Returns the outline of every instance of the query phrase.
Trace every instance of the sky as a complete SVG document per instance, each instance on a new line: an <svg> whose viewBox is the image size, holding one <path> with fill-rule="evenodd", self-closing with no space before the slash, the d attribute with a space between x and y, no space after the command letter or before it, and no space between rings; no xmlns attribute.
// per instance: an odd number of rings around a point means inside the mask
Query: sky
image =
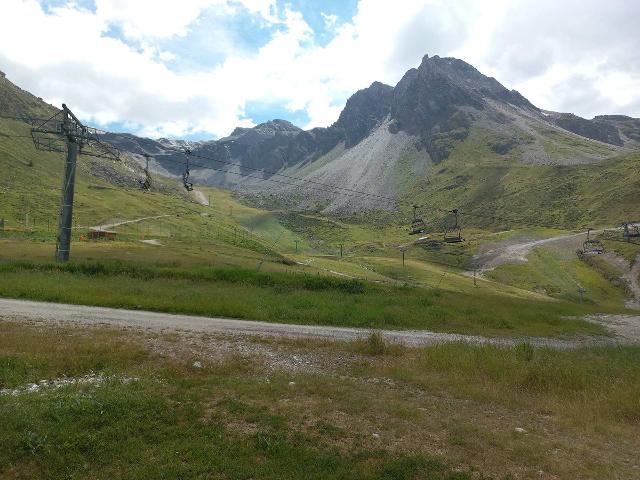
<svg viewBox="0 0 640 480"><path fill-rule="evenodd" d="M306 129L335 123L349 95L377 80L394 86L408 69L418 66L424 54L458 57L521 93L540 108L573 113L589 118L599 114L624 114L640 118L640 0L276 0L0 0L0 69L17 85L59 107L64 101L84 122L107 130L124 131L156 138L214 139L226 136L237 126L250 126L274 118L282 118Z"/></svg>

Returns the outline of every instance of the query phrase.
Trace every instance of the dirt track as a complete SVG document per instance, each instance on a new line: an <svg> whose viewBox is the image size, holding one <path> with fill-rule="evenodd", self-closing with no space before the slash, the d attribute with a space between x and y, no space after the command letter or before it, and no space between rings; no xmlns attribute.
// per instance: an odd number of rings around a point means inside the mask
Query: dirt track
<svg viewBox="0 0 640 480"><path fill-rule="evenodd" d="M472 263L479 273L490 271L503 264L512 263L526 263L528 254L535 248L543 245L569 241L575 244L576 249L582 244L583 238L579 237L587 237L583 231L579 233L568 234L534 240L528 239L514 239L496 243L490 245L483 251L474 256Z"/></svg>
<svg viewBox="0 0 640 480"><path fill-rule="evenodd" d="M629 287L634 298L627 302L627 308L640 309L640 255L638 255L635 260L629 271L625 277L627 278L629 283Z"/></svg>
<svg viewBox="0 0 640 480"><path fill-rule="evenodd" d="M100 225L91 227L89 227L93 230L108 230L122 225L136 223L147 220L158 219L173 216L168 214L164 214L166 215L161 215L141 218L113 223Z"/></svg>
<svg viewBox="0 0 640 480"><path fill-rule="evenodd" d="M0 299L0 320L71 324L79 326L112 326L160 331L181 331L203 333L216 333L274 337L305 338L341 341L352 341L370 335L370 330L366 329L320 326L295 325L219 318L213 318L140 311L7 299ZM640 316L615 315L617 316L601 316L589 320L606 325L616 336L599 338L589 337L567 340L531 337L527 338L510 338L488 337L419 331L394 331L386 330L380 331L388 341L413 346L431 345L452 342L462 342L473 344L513 345L525 341L535 345L556 348L572 348L588 344L640 343Z"/></svg>

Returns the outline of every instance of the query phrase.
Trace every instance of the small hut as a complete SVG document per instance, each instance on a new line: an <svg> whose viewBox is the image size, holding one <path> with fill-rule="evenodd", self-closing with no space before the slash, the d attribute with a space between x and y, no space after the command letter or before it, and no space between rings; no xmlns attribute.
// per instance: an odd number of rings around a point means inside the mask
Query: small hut
<svg viewBox="0 0 640 480"><path fill-rule="evenodd" d="M98 240L102 239L111 240L116 240L117 233L114 231L91 229L88 234L88 240Z"/></svg>

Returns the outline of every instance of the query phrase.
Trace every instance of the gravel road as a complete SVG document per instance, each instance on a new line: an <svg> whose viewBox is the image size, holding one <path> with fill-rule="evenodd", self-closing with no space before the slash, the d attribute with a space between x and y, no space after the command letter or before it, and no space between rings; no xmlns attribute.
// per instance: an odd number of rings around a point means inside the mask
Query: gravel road
<svg viewBox="0 0 640 480"><path fill-rule="evenodd" d="M8 299L0 299L0 321L34 321L55 324L68 324L80 326L110 326L145 329L159 331L182 331L200 333L216 333L276 337L303 338L343 341L350 341L366 337L372 332L368 329L297 325L219 318L215 318L97 307ZM401 331L383 330L379 332L389 341L412 346L434 345L439 343L460 342L475 344L514 345L525 340L534 345L556 348L570 348L590 344L621 343L640 343L640 316L615 315L595 317L590 320L609 326L615 335L611 337L588 337L566 340L534 337L522 338L503 338L430 332L426 331Z"/></svg>
<svg viewBox="0 0 640 480"><path fill-rule="evenodd" d="M627 308L640 309L640 255L637 255L635 261L631 267L629 271L625 276L628 280L628 284L634 298L627 302Z"/></svg>

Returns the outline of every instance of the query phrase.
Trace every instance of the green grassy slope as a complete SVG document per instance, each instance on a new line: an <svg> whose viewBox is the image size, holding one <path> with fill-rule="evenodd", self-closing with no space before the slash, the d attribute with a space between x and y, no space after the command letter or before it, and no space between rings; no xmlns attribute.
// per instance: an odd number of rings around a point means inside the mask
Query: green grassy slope
<svg viewBox="0 0 640 480"><path fill-rule="evenodd" d="M173 181L156 179L162 190L146 193L134 187L119 187L95 176L95 160L81 157L78 169L74 238L72 257L81 262L106 261L134 261L156 265L210 265L308 273L358 278L385 283L404 283L424 287L433 287L478 297L495 295L534 300L541 294L540 285L554 285L555 272L562 268L561 263L541 272L536 261L524 266L506 266L478 287L464 274L478 246L497 239L481 230L465 230L466 244L430 248L414 247L407 251L404 267L398 246L409 242L405 226L397 221L382 225L375 223L356 223L314 214L262 210L239 203L230 192L211 188L201 189L205 196L211 196L212 207L194 203ZM0 186L3 201L0 205L0 218L6 218L2 260L48 261L53 256L63 156L34 150L29 138L4 137L0 143ZM559 299L576 301L574 284L596 282L594 301L605 309L616 308L623 303L622 293L610 290L602 277L588 269L571 269L563 287L542 292ZM87 232L91 226L160 215L167 216L115 227L119 242L79 242L79 237ZM27 135L28 127L20 122L1 120L0 130L10 135ZM107 163L111 172L126 172L129 165L99 160ZM154 240L162 245L143 244L141 240ZM340 258L340 244L344 254Z"/></svg>
<svg viewBox="0 0 640 480"><path fill-rule="evenodd" d="M406 201L433 206L424 208L422 216L436 228L444 226L443 214L438 209L460 208L468 214L463 216L464 225L501 230L525 226L540 226L562 228L574 228L586 225L603 226L620 224L625 218L640 216L640 204L637 193L640 189L640 152L627 154L611 159L589 164L566 166L538 165L524 165L517 156L517 151L500 156L490 149L492 134L476 129L465 141L458 144L448 159L432 167L430 174L411 187L403 196ZM405 217L409 217L409 209L405 208ZM565 148L572 148L571 143L566 143Z"/></svg>
<svg viewBox="0 0 640 480"><path fill-rule="evenodd" d="M119 172L129 173L130 164L79 156L74 207L74 235L76 240L82 234L86 234L90 227L141 218L165 215L165 217L121 226L113 228L125 239L159 237L169 240L197 240L230 245L242 244L243 248L260 252L273 251L268 239L262 239L243 228L233 215L233 207L242 208L228 193L215 190L206 190L205 194L211 194L215 208L200 205L189 198L177 184L155 178L155 183L163 186L161 191L144 192L135 187L125 188L119 187L93 174L96 165L101 165L117 177ZM3 137L0 141L0 191L2 198L0 205L0 218L5 218L5 230L21 232L27 231L38 238L55 239L60 197L60 188L63 164L62 155L35 150L29 138ZM28 134L28 127L20 122L0 119L0 131L6 134L19 136Z"/></svg>
<svg viewBox="0 0 640 480"><path fill-rule="evenodd" d="M58 283L56 272L7 271L2 293L6 295L150 308L241 317L402 328L417 327L491 333L498 332L551 334L591 328L553 324L552 328L529 325L525 314L518 314L529 301L545 306L550 298L561 301L549 317L554 323L562 314L583 312L583 306L576 306L575 284L589 285L589 310L619 311L625 298L621 290L607 282L602 273L574 260L569 269L558 257L541 263L537 256L527 265L501 267L476 285L466 272L478 247L498 239L486 230L548 222L560 225L584 220L584 212L567 209L567 194L592 198L589 208L597 211L602 224L628 211L637 181L632 156L598 166L568 167L528 167L508 155L500 156L489 149L487 135L477 131L455 149L448 160L432 168L427 179L409 179L413 186L406 198L419 203L428 202L445 209L460 205L464 210L484 212L477 219L464 216L466 244L409 248L403 267L399 246L408 244L406 214L380 216L362 215L341 219L315 214L254 208L238 201L230 192L213 188L199 188L205 197L211 197L212 206L198 205L175 180L155 178L153 192L142 192L134 182L140 168L130 161L116 162L79 157L74 218L73 262L85 265L97 262L133 262L155 268L229 267L294 275L302 273L377 282L396 287L406 284L419 289L416 298L403 306L399 292L382 289L371 309L361 309L360 315L345 315L354 306L331 301L333 295L289 295L280 306L277 291L249 288L237 303L227 301L229 286L159 281L157 291L194 289L192 302L169 305L154 290L130 288L117 277L86 281L64 273L65 283L85 285L82 298L69 296ZM62 155L34 150L26 123L0 118L0 216L5 219L5 230L0 241L0 261L11 263L22 260L40 263L51 261L54 251L63 162ZM52 109L17 88L1 83L2 101L13 98L13 114L46 115ZM163 216L110 228L119 234L116 242L79 242L92 226L157 216ZM419 305L425 288L449 293L422 312ZM587 189L602 168L609 173L597 194ZM499 299L506 299L506 310L491 320L486 314ZM444 226L433 211L422 214L440 232ZM100 293L100 283L113 282L113 299ZM217 304L208 297L213 288L225 292ZM455 297L462 294L473 308L460 309ZM595 208L607 199L620 198L605 210ZM313 309L324 309L326 314L314 317ZM469 222L482 227L469 230ZM615 189L618 182L630 188ZM544 193L538 185L547 185Z"/></svg>

